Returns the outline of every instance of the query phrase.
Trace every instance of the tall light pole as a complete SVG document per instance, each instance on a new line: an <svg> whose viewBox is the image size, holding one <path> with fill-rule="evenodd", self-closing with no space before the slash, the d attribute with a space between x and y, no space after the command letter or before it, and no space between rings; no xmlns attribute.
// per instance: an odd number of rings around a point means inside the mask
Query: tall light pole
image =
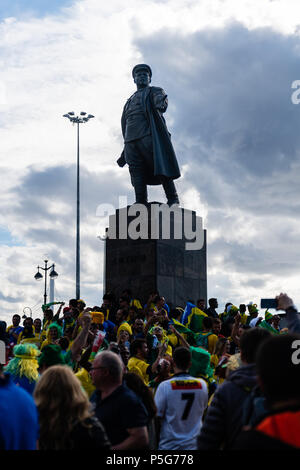
<svg viewBox="0 0 300 470"><path fill-rule="evenodd" d="M38 270L34 277L37 281L42 279L44 277L43 276L39 271L40 269L44 271L45 273L44 293L44 306L47 302L47 271L51 269L52 269L51 273L49 275L50 279L55 279L58 275L54 268L55 268L55 264L53 264L50 266L46 265L48 264L48 260L46 258L44 261L45 264L44 267L42 267L38 266L37 268Z"/></svg>
<svg viewBox="0 0 300 470"><path fill-rule="evenodd" d="M76 300L80 299L80 186L79 163L79 124L85 123L89 121L89 119L94 118L94 116L85 112L81 112L77 117L74 112L70 112L62 116L69 119L73 124L77 124L77 211L76 234Z"/></svg>

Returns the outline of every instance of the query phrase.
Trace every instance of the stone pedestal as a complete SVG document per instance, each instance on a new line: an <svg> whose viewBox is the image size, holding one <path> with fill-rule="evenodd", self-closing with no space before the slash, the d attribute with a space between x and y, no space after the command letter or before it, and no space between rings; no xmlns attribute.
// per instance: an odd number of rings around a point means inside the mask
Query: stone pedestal
<svg viewBox="0 0 300 470"><path fill-rule="evenodd" d="M107 238L105 242L105 273L104 292L112 291L118 297L124 288L130 288L136 297L144 304L147 300L150 292L156 290L166 298L166 302L172 307L179 306L185 307L186 301L196 302L198 298L207 298L206 230L202 230L202 219L193 211L173 206L172 211L164 204L153 202L141 212L137 212L137 216L132 215L132 211L137 209L136 205L130 206L117 210L115 214L109 218L109 226L107 230ZM191 232L195 232L193 241Z"/></svg>

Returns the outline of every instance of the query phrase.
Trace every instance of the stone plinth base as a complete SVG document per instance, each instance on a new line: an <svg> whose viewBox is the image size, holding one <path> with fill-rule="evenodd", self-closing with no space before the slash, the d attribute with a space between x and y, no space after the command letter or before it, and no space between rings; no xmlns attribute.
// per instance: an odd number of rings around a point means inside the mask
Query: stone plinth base
<svg viewBox="0 0 300 470"><path fill-rule="evenodd" d="M117 210L115 214L109 218L109 224L105 246L105 281L104 286L105 292L112 291L118 297L124 288L130 288L136 298L139 298L145 304L151 291L157 290L166 298L166 302L171 306L185 306L186 300L196 302L198 298L207 298L206 230L202 230L202 219L193 211L173 206L172 211L164 204L153 202L141 212L133 213L137 209L137 205L130 206ZM191 238L194 231L194 239Z"/></svg>

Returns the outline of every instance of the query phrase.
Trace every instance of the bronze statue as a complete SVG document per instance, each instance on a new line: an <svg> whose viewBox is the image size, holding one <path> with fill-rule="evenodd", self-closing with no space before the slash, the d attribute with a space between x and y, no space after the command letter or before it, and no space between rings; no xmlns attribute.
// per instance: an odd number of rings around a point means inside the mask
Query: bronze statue
<svg viewBox="0 0 300 470"><path fill-rule="evenodd" d="M179 200L173 180L180 177L180 171L163 114L167 110L168 102L167 95L162 88L149 86L151 81L152 73L151 68L145 64L138 64L133 69L132 74L137 90L127 101L124 107L121 122L124 144L124 150L117 162L121 167L128 163L132 184L135 191L136 203L147 204L147 185L153 185L162 184L166 195L168 204L178 204Z"/></svg>

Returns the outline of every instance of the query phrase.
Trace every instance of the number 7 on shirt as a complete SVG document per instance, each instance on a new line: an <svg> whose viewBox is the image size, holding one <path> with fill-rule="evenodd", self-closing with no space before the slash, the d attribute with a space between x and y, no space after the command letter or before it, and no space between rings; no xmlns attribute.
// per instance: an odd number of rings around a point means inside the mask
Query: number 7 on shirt
<svg viewBox="0 0 300 470"><path fill-rule="evenodd" d="M192 405L194 401L195 395L194 393L182 393L181 395L181 399L187 401L186 405L181 418L182 420L186 420L188 418Z"/></svg>

